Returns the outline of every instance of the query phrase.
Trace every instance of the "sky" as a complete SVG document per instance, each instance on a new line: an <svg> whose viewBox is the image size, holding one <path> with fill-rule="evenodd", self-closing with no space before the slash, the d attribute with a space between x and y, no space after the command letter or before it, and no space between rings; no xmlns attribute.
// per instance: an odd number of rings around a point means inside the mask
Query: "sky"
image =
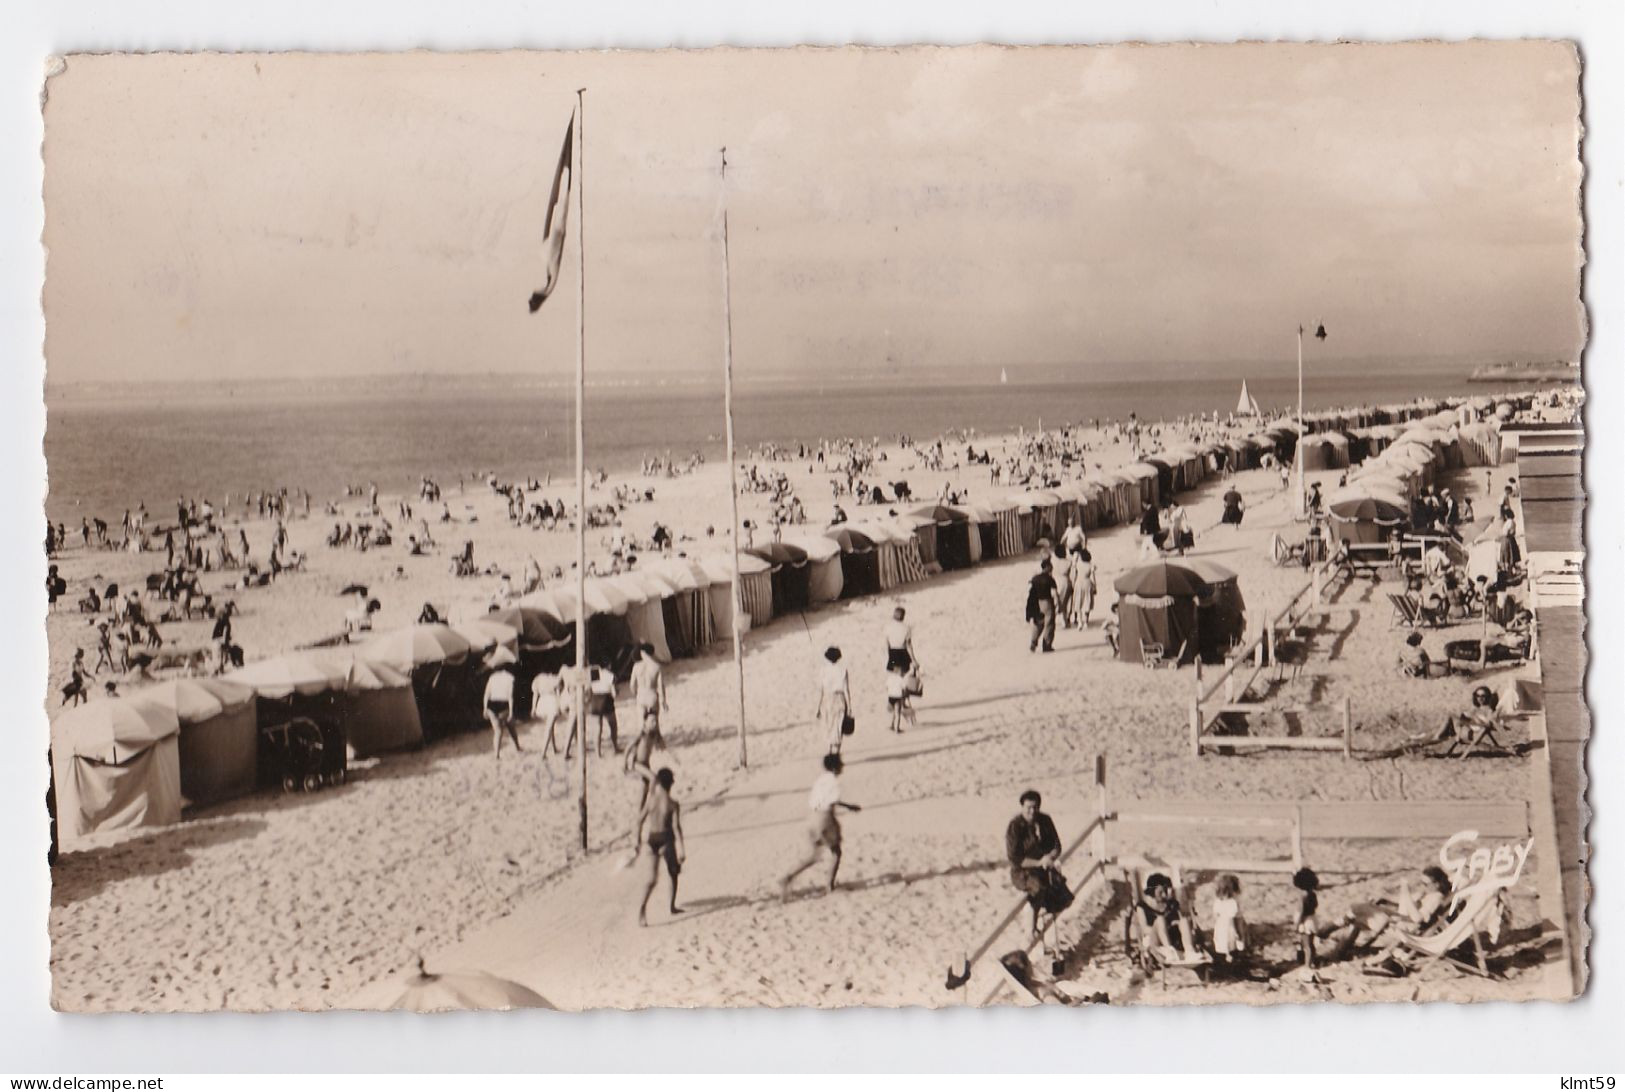
<svg viewBox="0 0 1625 1092"><path fill-rule="evenodd" d="M720 209L728 207L734 361L738 375L888 373L925 379L941 369L1063 364L1090 378L1167 377L1244 361L1253 373L1293 370L1296 326L1326 323L1328 357L1394 370L1427 360L1578 359L1582 344L1578 61L1566 43L1478 42L1440 45L1252 45L347 55L74 55L47 85L45 145L47 378L49 383L507 373L564 379L575 369L578 229L585 225L586 362L593 377L719 371L723 349ZM524 304L542 281L546 195L578 87L585 87L582 174L560 288L536 316Z"/></svg>

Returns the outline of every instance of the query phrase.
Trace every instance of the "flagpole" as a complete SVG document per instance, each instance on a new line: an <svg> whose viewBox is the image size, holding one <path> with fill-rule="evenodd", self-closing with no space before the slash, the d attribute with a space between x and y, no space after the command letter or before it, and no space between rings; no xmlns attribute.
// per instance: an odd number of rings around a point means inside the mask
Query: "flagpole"
<svg viewBox="0 0 1625 1092"><path fill-rule="evenodd" d="M581 168L584 163L584 87L577 90L578 104L576 114L576 163L573 167L578 197L578 336L576 362L576 395L575 450L577 485L577 589L575 710L581 753L581 777L579 803L579 832L582 851L588 850L588 750L586 704L587 608L585 600L586 534L586 487L584 457L585 297L585 191Z"/></svg>
<svg viewBox="0 0 1625 1092"><path fill-rule="evenodd" d="M731 284L729 266L729 242L726 179L726 148L721 149L722 218L723 330L723 353L725 388L726 450L730 484L733 603L730 613L733 654L737 679L739 710L739 767L748 767L741 624L740 613L744 606L741 591L739 530L741 525L739 511L732 397L731 309Z"/></svg>

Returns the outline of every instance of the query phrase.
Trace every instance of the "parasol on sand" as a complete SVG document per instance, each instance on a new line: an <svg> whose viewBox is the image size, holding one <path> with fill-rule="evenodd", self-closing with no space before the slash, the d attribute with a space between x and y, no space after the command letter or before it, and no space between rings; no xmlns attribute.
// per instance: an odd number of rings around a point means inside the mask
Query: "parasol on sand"
<svg viewBox="0 0 1625 1092"><path fill-rule="evenodd" d="M455 1010L506 1010L518 1008L556 1009L554 1005L541 995L518 983L479 971L462 971L443 973L429 973L420 957L415 971L368 988L354 999L354 1008L432 1012Z"/></svg>

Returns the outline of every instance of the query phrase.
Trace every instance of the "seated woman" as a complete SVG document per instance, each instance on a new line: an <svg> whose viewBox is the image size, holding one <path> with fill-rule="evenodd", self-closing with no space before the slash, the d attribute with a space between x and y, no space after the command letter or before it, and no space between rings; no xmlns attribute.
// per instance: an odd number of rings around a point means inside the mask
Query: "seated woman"
<svg viewBox="0 0 1625 1092"><path fill-rule="evenodd" d="M1398 654L1399 671L1403 677L1414 678L1424 678L1448 672L1448 661L1436 662L1431 660L1423 644L1423 635L1418 631L1411 631Z"/></svg>
<svg viewBox="0 0 1625 1092"><path fill-rule="evenodd" d="M1448 717L1439 731L1414 738L1405 746L1407 750L1429 747L1441 743L1473 745L1487 731L1495 731L1502 727L1503 721L1498 709L1498 699L1490 687L1480 685L1472 692L1471 707L1460 715Z"/></svg>
<svg viewBox="0 0 1625 1092"><path fill-rule="evenodd" d="M1006 845L1012 885L1026 895L1032 915L1032 936L1035 941L1043 936L1049 923L1072 903L1073 897L1067 882L1057 867L1063 848L1051 818L1041 811L1041 794L1029 789L1019 797L1020 812L1007 824Z"/></svg>
<svg viewBox="0 0 1625 1092"><path fill-rule="evenodd" d="M1143 944L1152 954L1165 963L1189 963L1201 961L1203 957L1196 947L1194 935L1175 895L1172 881L1163 873L1153 873L1147 879L1135 911L1141 917Z"/></svg>
<svg viewBox="0 0 1625 1092"><path fill-rule="evenodd" d="M1394 934L1401 931L1414 935L1425 934L1443 924L1448 918L1447 908L1451 890L1450 880L1442 868L1434 864L1423 871L1424 885L1419 897L1413 897L1408 884L1403 881L1396 896L1356 905L1345 917L1332 936L1336 944L1334 958L1342 958L1355 951L1377 950L1376 963L1387 958L1398 942Z"/></svg>

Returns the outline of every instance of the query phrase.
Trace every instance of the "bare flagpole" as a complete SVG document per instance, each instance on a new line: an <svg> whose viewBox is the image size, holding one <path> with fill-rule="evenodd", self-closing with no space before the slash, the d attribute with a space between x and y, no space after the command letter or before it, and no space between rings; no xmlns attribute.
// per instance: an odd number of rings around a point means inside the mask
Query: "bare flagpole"
<svg viewBox="0 0 1625 1092"><path fill-rule="evenodd" d="M739 564L739 534L741 525L739 512L732 398L731 299L726 178L726 148L721 149L722 204L723 339L723 354L725 389L726 446L730 488L733 601L730 613L733 654L737 676L739 707L739 767L748 766L740 611L744 609Z"/></svg>
<svg viewBox="0 0 1625 1092"><path fill-rule="evenodd" d="M585 296L585 196L581 167L584 163L584 87L577 90L575 179L578 197L578 336L576 366L575 450L577 485L577 542L576 589L577 593L575 709L578 737L581 748L581 778L579 804L580 845L583 851L588 850L588 750L586 704L587 610L585 601L586 533L586 485L584 460Z"/></svg>
<svg viewBox="0 0 1625 1092"><path fill-rule="evenodd" d="M1297 474L1297 497L1295 511L1301 513L1306 512L1302 447L1304 439L1303 414L1303 343L1304 327L1300 324L1297 331L1298 402L1297 411L1298 435L1294 452Z"/></svg>

